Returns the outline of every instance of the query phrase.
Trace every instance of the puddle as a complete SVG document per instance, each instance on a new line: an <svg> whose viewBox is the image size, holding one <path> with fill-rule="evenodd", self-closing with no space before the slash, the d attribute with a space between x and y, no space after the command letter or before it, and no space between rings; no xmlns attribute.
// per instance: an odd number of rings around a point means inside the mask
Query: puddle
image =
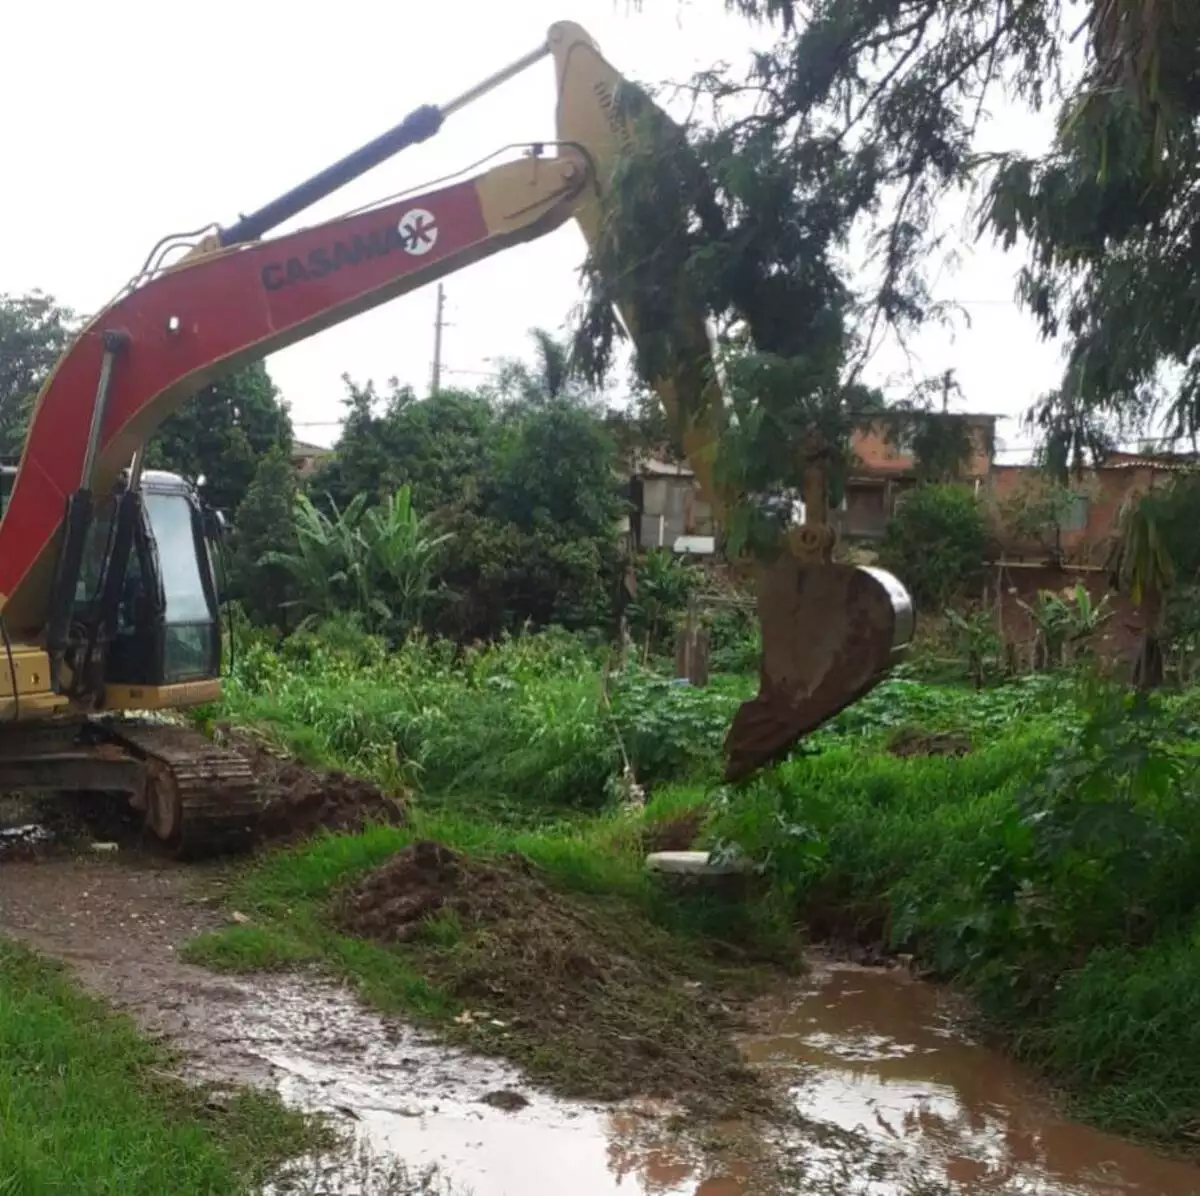
<svg viewBox="0 0 1200 1196"><path fill-rule="evenodd" d="M293 1190L341 1196L423 1192L462 1196L774 1196L776 1192L873 1196L1002 1193L1018 1196L1200 1196L1200 1168L1163 1158L1126 1141L1063 1119L1019 1066L964 1036L951 995L897 972L817 962L805 986L791 998L777 997L762 1008L762 1031L742 1041L749 1058L785 1085L809 1131L769 1142L742 1124L709 1127L697 1138L661 1105L606 1107L562 1101L534 1090L507 1064L445 1049L415 1031L364 1010L350 993L295 976L245 983L224 979L189 1003L190 1033L209 1078L269 1083L291 1105L333 1115L375 1159L402 1160L412 1176L436 1165L442 1187L358 1182L342 1171ZM793 1180L781 1190L772 1180L786 1159Z"/></svg>
<svg viewBox="0 0 1200 1196"><path fill-rule="evenodd" d="M893 1157L914 1191L917 1182L942 1184L954 1193L1008 1193L1046 1196L1200 1196L1200 1168L1161 1157L1124 1140L1061 1118L1025 1072L1005 1057L968 1039L957 1020L952 996L896 970L871 969L816 961L805 991L795 999L766 1006L762 1031L743 1044L752 1061L773 1071L789 1088L798 1111L808 1119L861 1135L870 1146ZM906 1190L894 1177L855 1189L883 1194Z"/></svg>
<svg viewBox="0 0 1200 1196"><path fill-rule="evenodd" d="M487 1196L642 1196L745 1196L765 1190L751 1183L748 1171L717 1165L700 1147L667 1130L669 1109L646 1106L614 1110L558 1100L533 1090L506 1064L463 1054L432 1043L418 1033L364 1011L348 992L317 987L300 978L281 978L262 984L231 984L222 996L223 1015L191 1024L192 1033L206 1040L197 1060L205 1078L269 1083L292 1106L332 1114L378 1157L401 1158L414 1175L435 1164L456 1193ZM361 1190L354 1182L325 1179L315 1191L350 1196ZM527 1103L508 1112L483 1099L498 1093L519 1093Z"/></svg>
<svg viewBox="0 0 1200 1196"><path fill-rule="evenodd" d="M14 857L31 854L40 846L45 846L54 840L55 836L47 827L36 823L30 823L7 827L0 827L0 859L10 856Z"/></svg>

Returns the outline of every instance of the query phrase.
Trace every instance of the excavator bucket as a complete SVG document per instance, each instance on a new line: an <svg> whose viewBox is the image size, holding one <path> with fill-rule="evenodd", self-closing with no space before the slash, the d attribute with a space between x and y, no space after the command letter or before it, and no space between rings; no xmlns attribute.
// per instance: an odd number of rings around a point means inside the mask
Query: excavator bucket
<svg viewBox="0 0 1200 1196"><path fill-rule="evenodd" d="M726 781L736 781L781 758L800 739L872 689L911 642L916 622L910 597L894 576L882 570L831 563L804 563L787 554L773 564L760 566L755 580L762 641L759 694L739 707L726 741Z"/></svg>

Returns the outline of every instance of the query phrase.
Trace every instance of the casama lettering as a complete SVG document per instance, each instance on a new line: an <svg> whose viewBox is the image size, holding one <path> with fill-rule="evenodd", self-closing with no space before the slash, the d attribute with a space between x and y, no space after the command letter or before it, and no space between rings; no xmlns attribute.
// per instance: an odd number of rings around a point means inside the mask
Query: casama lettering
<svg viewBox="0 0 1200 1196"><path fill-rule="evenodd" d="M261 280L265 290L276 291L291 285L319 279L348 267L353 267L365 261L387 256L396 251L408 247L410 236L393 224L346 240L335 241L333 245L314 248L303 257L297 256L264 265L261 271Z"/></svg>

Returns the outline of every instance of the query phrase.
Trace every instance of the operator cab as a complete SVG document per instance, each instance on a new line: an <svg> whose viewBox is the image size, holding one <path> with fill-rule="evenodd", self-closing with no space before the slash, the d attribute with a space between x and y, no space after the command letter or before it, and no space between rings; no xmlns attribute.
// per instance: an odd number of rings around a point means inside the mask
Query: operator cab
<svg viewBox="0 0 1200 1196"><path fill-rule="evenodd" d="M124 491L125 481L115 496L96 510L75 595L76 620L86 628L95 628L108 619L109 634L102 681L104 685L155 687L218 678L221 652L220 601L214 566L215 540L220 534L220 523L214 513L206 511L190 483L174 473L149 469L142 471L136 495Z"/></svg>

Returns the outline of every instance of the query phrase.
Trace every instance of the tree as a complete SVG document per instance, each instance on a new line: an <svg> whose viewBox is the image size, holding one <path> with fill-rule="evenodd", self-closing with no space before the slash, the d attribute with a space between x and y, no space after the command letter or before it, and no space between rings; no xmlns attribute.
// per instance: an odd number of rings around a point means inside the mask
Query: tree
<svg viewBox="0 0 1200 1196"><path fill-rule="evenodd" d="M252 621L267 625L278 624L287 629L286 613L291 595L288 571L278 564L264 560L270 552L293 552L295 535L293 514L297 490L296 474L288 455L277 447L259 462L254 478L234 517L231 581L233 590Z"/></svg>
<svg viewBox="0 0 1200 1196"><path fill-rule="evenodd" d="M261 461L275 451L290 452L293 430L288 412L263 363L258 362L204 387L161 425L147 445L147 465L179 473L198 486L206 502L217 509L233 513L246 497Z"/></svg>
<svg viewBox="0 0 1200 1196"><path fill-rule="evenodd" d="M491 470L492 489L488 502L489 512L528 531L540 526L572 538L612 538L621 508L615 473L615 445L597 419L581 409L559 402L529 410L501 430L495 441Z"/></svg>
<svg viewBox="0 0 1200 1196"><path fill-rule="evenodd" d="M447 525L456 534L449 552L439 628L458 639L489 638L528 623L540 627L554 622L570 628L592 627L605 621L612 607L619 570L616 526L621 507L615 470L615 447L598 418L588 411L563 401L511 410L492 430L483 474L487 483L474 510L456 513Z"/></svg>
<svg viewBox="0 0 1200 1196"><path fill-rule="evenodd" d="M880 553L881 564L894 572L909 589L919 607L941 608L979 582L986 559L987 539L984 515L970 488L955 484L925 484L907 493L887 526Z"/></svg>
<svg viewBox="0 0 1200 1196"><path fill-rule="evenodd" d="M620 195L620 230L634 259L688 280L714 315L741 311L753 348L773 349L746 290L755 290L794 334L806 331L817 355L852 352L851 378L887 328L902 338L926 320L951 317L953 305L932 302L930 281L946 259L936 213L945 196L980 186L980 232L1031 250L1019 293L1046 333L1061 333L1069 347L1063 380L1030 414L1060 468L1081 463L1117 435L1165 412L1175 432L1200 432L1200 300L1193 284L1200 234L1200 93L1194 84L1200 57L1200 6L1191 3L1088 0L1082 10L1053 0L820 0L727 0L725 5L756 25L762 38L747 67L706 70L690 82L697 118L682 137L666 132L616 172L619 190L638 175L640 206ZM1059 109L1058 139L1050 155L980 154L975 136L990 105L1006 100ZM867 233L861 285L819 308L803 295L837 297L839 279L824 277L851 221ZM1082 66L1066 68L1078 32L1085 33ZM665 327L660 303L648 320L652 335ZM806 249L811 269L785 251L788 244ZM805 329L815 310L827 313L825 323ZM849 325L840 338L833 332L840 312Z"/></svg>
<svg viewBox="0 0 1200 1196"><path fill-rule="evenodd" d="M1152 493L1132 496L1122 506L1118 522L1118 532L1109 564L1119 583L1143 614L1144 626L1138 653L1133 665L1133 681L1138 688L1149 689L1162 684L1164 673L1162 644L1167 595L1174 585L1176 570L1160 521L1160 506L1156 496Z"/></svg>
<svg viewBox="0 0 1200 1196"><path fill-rule="evenodd" d="M319 503L327 494L342 508L362 492L379 499L409 484L416 507L431 514L446 508L468 507L477 502L483 485L487 446L496 414L485 396L449 390L419 401L412 390L392 382L386 396L379 397L372 382L360 387L345 375L347 416L343 432L331 459L314 475L308 490Z"/></svg>
<svg viewBox="0 0 1200 1196"><path fill-rule="evenodd" d="M534 346L534 360L532 364L520 359L508 359L501 363L494 389L497 398L502 405L539 406L554 402L586 404L594 398L591 389L580 377L571 358L570 345L543 328L533 328L529 334Z"/></svg>
<svg viewBox="0 0 1200 1196"><path fill-rule="evenodd" d="M1056 447L1059 467L1118 436L1144 431L1156 417L1165 417L1171 434L1194 436L1200 431L1200 301L1194 287L1196 256L1200 249L1200 96L1194 83L1200 64L1200 10L1189 4L1134 4L1127 0L1094 0L1089 27L1090 52L1082 81L1065 99L1054 150L1040 161L1015 153L999 163L986 212L987 225L1010 247L1026 238L1031 249L1020 283L1021 296L1047 335L1063 334L1069 351L1062 381L1035 409L1032 418Z"/></svg>
<svg viewBox="0 0 1200 1196"><path fill-rule="evenodd" d="M23 295L0 294L0 458L13 459L20 455L33 401L59 357L64 353L79 326L79 320L75 313L39 290Z"/></svg>
<svg viewBox="0 0 1200 1196"><path fill-rule="evenodd" d="M715 98L711 122L681 130L660 116L633 87L616 97L615 108L636 130L609 183L601 232L584 268L587 296L575 339L575 356L590 378L603 377L623 332L612 311L615 303L632 312L638 328L637 367L643 382L672 378L681 409L675 416L676 431L690 423L706 431L715 451L713 467L728 512L725 527L730 550L772 548L784 527L777 505L759 499L802 489L806 466L816 459L837 478L847 462L854 410L864 402L852 356L856 345L848 322L855 300L841 276L839 256L856 217L870 200L874 166L833 143L800 136L786 119L727 118L720 101L731 93L712 72L695 85ZM723 410L713 404L705 322L717 330L726 403Z"/></svg>

